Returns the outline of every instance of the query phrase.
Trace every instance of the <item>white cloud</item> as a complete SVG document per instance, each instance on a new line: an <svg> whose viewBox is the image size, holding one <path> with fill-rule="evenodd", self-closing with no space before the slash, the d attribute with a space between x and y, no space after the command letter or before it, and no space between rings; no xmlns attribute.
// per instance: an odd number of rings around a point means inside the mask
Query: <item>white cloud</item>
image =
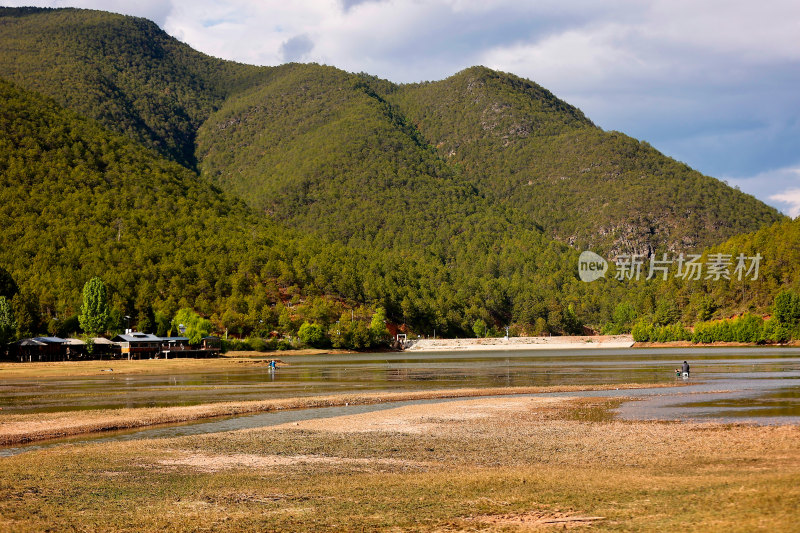
<svg viewBox="0 0 800 533"><path fill-rule="evenodd" d="M793 218L800 216L800 188L789 189L781 193L769 196L770 200L783 204L787 204L788 206L786 213Z"/></svg>
<svg viewBox="0 0 800 533"><path fill-rule="evenodd" d="M791 217L797 217L800 213L800 163L793 166L767 170L751 176L736 178L729 177L725 180L732 186L738 187L744 192L755 196L772 205Z"/></svg>

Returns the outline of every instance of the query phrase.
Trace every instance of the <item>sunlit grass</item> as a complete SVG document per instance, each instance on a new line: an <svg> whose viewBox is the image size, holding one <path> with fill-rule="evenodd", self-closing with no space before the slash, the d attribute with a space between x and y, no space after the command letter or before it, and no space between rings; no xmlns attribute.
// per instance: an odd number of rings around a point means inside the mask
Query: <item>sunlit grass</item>
<svg viewBox="0 0 800 533"><path fill-rule="evenodd" d="M800 498L800 428L615 421L599 420L594 412L616 406L617 400L582 399L496 412L485 418L440 419L432 429L421 433L340 428L335 431L295 428L253 430L171 439L67 446L0 459L0 529L19 531L58 529L154 531L239 530L302 531L317 530L510 531L568 527L615 531L794 531Z"/></svg>

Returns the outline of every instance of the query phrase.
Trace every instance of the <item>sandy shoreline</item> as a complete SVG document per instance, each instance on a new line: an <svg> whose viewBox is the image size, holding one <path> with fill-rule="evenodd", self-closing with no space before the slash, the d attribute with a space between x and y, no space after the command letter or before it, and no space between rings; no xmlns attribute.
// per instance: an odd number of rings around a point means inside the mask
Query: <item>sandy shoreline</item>
<svg viewBox="0 0 800 533"><path fill-rule="evenodd" d="M468 398L487 396L505 396L557 392L571 392L595 390L617 390L622 391L631 389L676 386L672 384L616 384L612 385L488 388L352 394L290 398L258 401L226 402L199 405L152 408L133 408L25 414L5 414L0 422L0 445L6 446L79 435L194 421L218 417L244 415L271 411L351 405L365 405L388 402L435 399Z"/></svg>
<svg viewBox="0 0 800 533"><path fill-rule="evenodd" d="M443 339L422 339L411 341L411 345L405 351L421 352L450 351L522 350L602 348L626 348L631 347L635 344L631 335L598 335L596 336L571 336L487 338Z"/></svg>

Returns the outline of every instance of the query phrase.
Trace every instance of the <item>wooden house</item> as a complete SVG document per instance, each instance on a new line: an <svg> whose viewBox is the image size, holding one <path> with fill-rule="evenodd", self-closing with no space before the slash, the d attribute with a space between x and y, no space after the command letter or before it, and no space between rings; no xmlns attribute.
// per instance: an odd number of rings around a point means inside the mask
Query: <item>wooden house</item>
<svg viewBox="0 0 800 533"><path fill-rule="evenodd" d="M161 350L162 339L154 335L137 332L130 332L118 335L111 340L119 347L121 357L129 359L156 358Z"/></svg>
<svg viewBox="0 0 800 533"><path fill-rule="evenodd" d="M14 343L10 346L10 353L14 354L16 359L23 362L44 361L58 361L63 359L64 347L65 339L54 337L36 337L21 340Z"/></svg>

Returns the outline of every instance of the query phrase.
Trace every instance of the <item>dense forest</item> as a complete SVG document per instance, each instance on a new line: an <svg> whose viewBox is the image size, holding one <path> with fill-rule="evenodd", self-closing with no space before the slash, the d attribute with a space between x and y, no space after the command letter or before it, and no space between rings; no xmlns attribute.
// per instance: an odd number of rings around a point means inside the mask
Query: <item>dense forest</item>
<svg viewBox="0 0 800 533"><path fill-rule="evenodd" d="M617 132L606 132L593 125L580 111L555 97L552 93L530 81L482 67L470 68L439 82L390 87L378 85L450 164L460 168L481 193L501 204L516 207L537 222L552 236L579 248L590 248L612 253L645 253L699 249L782 218L777 211L761 202L662 154L646 143Z"/></svg>
<svg viewBox="0 0 800 533"><path fill-rule="evenodd" d="M532 232L530 242L513 242L497 249L501 253L494 263L449 265L429 251L410 252L404 257L382 250L360 253L344 246L277 225L183 167L44 98L0 81L0 131L1 221L3 229L0 262L18 283L21 293L35 297L41 318L39 329L52 320L76 315L82 286L90 277L99 276L109 285L119 329L121 316L133 316L138 324L159 313L170 316L180 308L191 307L236 334L276 328L288 334L294 332L307 314L326 327L338 318L345 306L384 307L394 321L406 323L415 329L457 333L468 329L478 317L493 323L503 316L507 324L514 310L508 292L532 290L531 297L552 298L552 329L562 329L558 287L577 280L569 274L570 252ZM540 269L530 257L547 263ZM468 243L477 254L481 243ZM368 320L372 313L365 309L361 314ZM529 272L519 267L527 260ZM533 246L537 254L524 255Z"/></svg>
<svg viewBox="0 0 800 533"><path fill-rule="evenodd" d="M149 21L96 11L0 8L0 271L10 288L2 297L14 315L16 336L47 332L65 335L75 333L82 286L99 275L110 289L113 330L129 326L155 331L167 327L178 309L191 309L210 319L214 330L240 336L323 336L338 346L368 346L381 319L419 334L462 335L491 334L509 326L515 334L579 333L585 329L629 332L637 321L664 326L747 312L767 312L779 291L796 287L800 230L770 207L657 152L646 143L597 128L582 113L533 82L476 66L440 82L402 85L321 65L248 66L211 58L175 40ZM585 283L578 278L578 254L588 247L610 258L623 253L760 253L765 257L760 279L738 282L614 279Z"/></svg>

